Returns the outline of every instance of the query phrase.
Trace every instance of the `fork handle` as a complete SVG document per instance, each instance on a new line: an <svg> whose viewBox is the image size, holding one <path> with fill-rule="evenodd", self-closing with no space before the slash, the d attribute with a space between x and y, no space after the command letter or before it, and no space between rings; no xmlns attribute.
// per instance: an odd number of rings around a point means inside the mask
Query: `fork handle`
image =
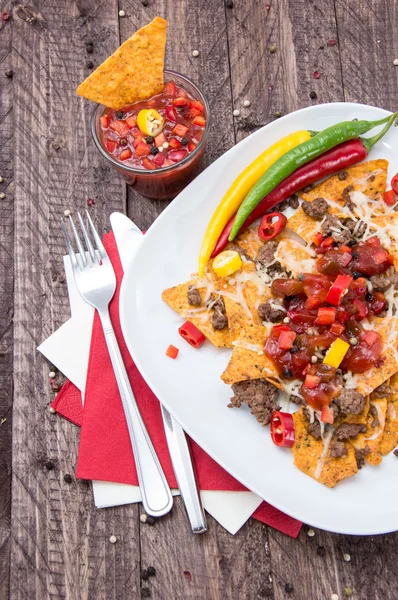
<svg viewBox="0 0 398 600"><path fill-rule="evenodd" d="M108 310L99 311L100 318L123 406L128 428L133 451L144 509L148 515L155 517L163 516L171 510L173 503L172 495L162 468L143 421L130 384L110 318Z"/></svg>

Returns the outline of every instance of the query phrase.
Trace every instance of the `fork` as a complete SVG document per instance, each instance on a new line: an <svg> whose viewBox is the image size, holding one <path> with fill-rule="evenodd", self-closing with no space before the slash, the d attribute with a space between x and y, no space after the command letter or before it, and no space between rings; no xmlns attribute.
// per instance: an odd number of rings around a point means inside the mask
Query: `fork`
<svg viewBox="0 0 398 600"><path fill-rule="evenodd" d="M68 217L78 251L74 250L71 237L62 217L61 224L71 262L77 288L83 299L98 311L117 383L124 410L133 451L142 498L142 503L147 514L156 517L164 516L172 509L173 499L163 471L138 408L123 361L113 328L109 313L109 304L116 290L116 279L113 267L90 216L86 210L89 227L94 241L94 246L79 211L77 215L87 250L84 247L72 217Z"/></svg>

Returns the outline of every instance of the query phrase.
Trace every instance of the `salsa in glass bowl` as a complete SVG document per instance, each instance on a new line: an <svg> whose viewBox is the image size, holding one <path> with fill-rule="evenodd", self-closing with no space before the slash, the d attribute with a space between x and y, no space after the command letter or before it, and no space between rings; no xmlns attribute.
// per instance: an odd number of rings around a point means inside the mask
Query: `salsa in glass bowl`
<svg viewBox="0 0 398 600"><path fill-rule="evenodd" d="M95 143L100 152L123 176L127 182L143 195L156 199L166 199L174 197L197 175L208 137L210 122L210 113L207 101L201 92L188 78L170 71L165 71L165 86L163 92L149 99L132 104L116 110L97 105L92 116L92 131Z"/></svg>

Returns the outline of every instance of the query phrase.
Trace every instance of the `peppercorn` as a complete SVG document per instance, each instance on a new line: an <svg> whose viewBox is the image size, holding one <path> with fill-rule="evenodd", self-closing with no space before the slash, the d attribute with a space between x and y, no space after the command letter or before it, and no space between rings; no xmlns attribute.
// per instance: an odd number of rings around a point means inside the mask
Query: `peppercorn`
<svg viewBox="0 0 398 600"><path fill-rule="evenodd" d="M317 97L317 93L315 91L311 91L310 94L309 93L311 99L316 99Z"/></svg>
<svg viewBox="0 0 398 600"><path fill-rule="evenodd" d="M94 63L91 61L87 61L86 63L86 67L88 68L92 68L94 67Z"/></svg>
<svg viewBox="0 0 398 600"><path fill-rule="evenodd" d="M120 141L120 143L122 146L126 146L127 144L127 140L124 138L123 137Z"/></svg>
<svg viewBox="0 0 398 600"><path fill-rule="evenodd" d="M53 470L55 466L53 462L51 461L47 461L44 465L46 469L50 471L51 470Z"/></svg>
<svg viewBox="0 0 398 600"><path fill-rule="evenodd" d="M156 570L153 566L149 566L147 570L148 576L155 576L156 574Z"/></svg>
<svg viewBox="0 0 398 600"><path fill-rule="evenodd" d="M65 483L69 483L68 484L72 483L72 476L69 474L65 474L63 480L64 478Z"/></svg>
<svg viewBox="0 0 398 600"><path fill-rule="evenodd" d="M286 583L285 586L285 592L289 594L293 592L294 591L294 587L293 584L289 583Z"/></svg>
<svg viewBox="0 0 398 600"><path fill-rule="evenodd" d="M346 171L340 171L338 174L338 179L341 180L345 180L347 178L348 174Z"/></svg>
<svg viewBox="0 0 398 600"><path fill-rule="evenodd" d="M293 346L290 350L291 353L295 353L299 351L300 348L298 346L294 345Z"/></svg>
<svg viewBox="0 0 398 600"><path fill-rule="evenodd" d="M116 113L116 117L119 119L123 119L124 115L124 112L120 110L121 111L117 111Z"/></svg>
<svg viewBox="0 0 398 600"><path fill-rule="evenodd" d="M293 374L292 375L292 371L289 370L289 369L285 367L283 370L283 376L287 378L291 378Z"/></svg>
<svg viewBox="0 0 398 600"><path fill-rule="evenodd" d="M233 7L233 0L225 0L225 4L226 8L232 9Z"/></svg>
<svg viewBox="0 0 398 600"><path fill-rule="evenodd" d="M154 139L152 136L147 136L145 139L146 143L151 144L153 143Z"/></svg>
<svg viewBox="0 0 398 600"><path fill-rule="evenodd" d="M141 573L141 579L143 580L147 580L149 576L148 571L147 569L143 569Z"/></svg>
<svg viewBox="0 0 398 600"><path fill-rule="evenodd" d="M372 301L374 299L374 295L370 293L367 293L366 298L367 301Z"/></svg>
<svg viewBox="0 0 398 600"><path fill-rule="evenodd" d="M352 259L355 260L359 257L359 253L354 251L353 253L352 251Z"/></svg>
<svg viewBox="0 0 398 600"><path fill-rule="evenodd" d="M277 111L276 113L275 111L275 116L276 118L280 118L282 115L281 111Z"/></svg>
<svg viewBox="0 0 398 600"><path fill-rule="evenodd" d="M301 273L300 273L297 278L298 281L304 281L305 277L305 275Z"/></svg>
<svg viewBox="0 0 398 600"><path fill-rule="evenodd" d="M393 452L393 453L397 458L398 456L398 449L395 449Z"/></svg>
<svg viewBox="0 0 398 600"><path fill-rule="evenodd" d="M150 589L146 587L141 589L141 596L142 598L146 598L150 597Z"/></svg>
<svg viewBox="0 0 398 600"><path fill-rule="evenodd" d="M353 274L353 278L356 279L360 278L361 276L362 275L358 272L354 272Z"/></svg>
<svg viewBox="0 0 398 600"><path fill-rule="evenodd" d="M153 146L152 148L151 146L150 153L153 155L157 155L159 153L159 149L155 146Z"/></svg>
<svg viewBox="0 0 398 600"><path fill-rule="evenodd" d="M13 70L9 69L11 70L7 70L5 73L6 77L9 78L13 78L13 74L14 74Z"/></svg>
<svg viewBox="0 0 398 600"><path fill-rule="evenodd" d="M317 549L317 554L322 557L324 557L326 554L326 550L323 546L319 546Z"/></svg>
<svg viewBox="0 0 398 600"><path fill-rule="evenodd" d="M86 42L85 43L85 48L87 53L89 53L89 54L93 52L93 43L92 41L88 41Z"/></svg>
<svg viewBox="0 0 398 600"><path fill-rule="evenodd" d="M148 0L141 0L141 4L145 7L147 7L149 3Z"/></svg>
<svg viewBox="0 0 398 600"><path fill-rule="evenodd" d="M156 519L150 515L147 515L147 518L146 523L149 525L153 525L155 523Z"/></svg>
<svg viewBox="0 0 398 600"><path fill-rule="evenodd" d="M184 146L186 146L188 143L188 141L184 136L181 140L181 144Z"/></svg>

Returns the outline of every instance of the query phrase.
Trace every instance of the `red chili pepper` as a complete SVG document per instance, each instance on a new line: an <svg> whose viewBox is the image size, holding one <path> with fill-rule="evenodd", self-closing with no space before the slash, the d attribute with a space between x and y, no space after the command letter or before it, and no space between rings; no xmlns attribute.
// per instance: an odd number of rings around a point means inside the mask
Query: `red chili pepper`
<svg viewBox="0 0 398 600"><path fill-rule="evenodd" d="M313 241L316 246L320 246L323 240L323 234L319 232L313 237Z"/></svg>
<svg viewBox="0 0 398 600"><path fill-rule="evenodd" d="M291 448L294 444L295 440L295 435L294 422L292 414L278 411L274 411L271 416L270 429L272 441L278 446Z"/></svg>
<svg viewBox="0 0 398 600"><path fill-rule="evenodd" d="M321 421L325 423L332 424L334 420L334 416L333 409L332 409L328 406L323 406L321 412Z"/></svg>
<svg viewBox="0 0 398 600"><path fill-rule="evenodd" d="M339 274L329 290L325 300L326 303L331 304L335 306L339 306L341 302L344 293L347 289L353 278L351 276Z"/></svg>
<svg viewBox="0 0 398 600"><path fill-rule="evenodd" d="M391 186L394 192L398 195L398 173L392 178L391 182Z"/></svg>
<svg viewBox="0 0 398 600"><path fill-rule="evenodd" d="M206 339L204 335L192 322L186 321L178 330L180 335L192 346L196 348L200 347Z"/></svg>
<svg viewBox="0 0 398 600"><path fill-rule="evenodd" d="M276 340L280 336L282 332L287 332L291 331L290 327L287 325L274 325L272 329L272 335Z"/></svg>
<svg viewBox="0 0 398 600"><path fill-rule="evenodd" d="M279 212L275 212L267 214L263 217L260 223L258 230L259 237L265 242L269 241L275 237L285 228L287 221L287 217Z"/></svg>
<svg viewBox="0 0 398 600"><path fill-rule="evenodd" d="M295 338L296 338L296 332L292 331L282 331L280 334L278 341L278 347L282 350L289 350L293 347Z"/></svg>
<svg viewBox="0 0 398 600"><path fill-rule="evenodd" d="M342 246L339 246L338 251L344 253L352 253L352 248L348 246L344 245L340 245Z"/></svg>
<svg viewBox="0 0 398 600"><path fill-rule="evenodd" d="M389 190L385 192L384 191L383 198L385 203L389 206L391 206L395 204L396 202L396 198L395 193L393 190Z"/></svg>
<svg viewBox="0 0 398 600"><path fill-rule="evenodd" d="M342 324L335 321L331 324L330 331L333 334L337 336L339 336L344 332L345 328Z"/></svg>
<svg viewBox="0 0 398 600"><path fill-rule="evenodd" d="M336 317L336 309L333 307L322 307L318 309L318 313L316 318L315 323L321 325L329 325L333 323L335 321Z"/></svg>
<svg viewBox="0 0 398 600"><path fill-rule="evenodd" d="M327 236L329 237L324 238L320 245L320 246L315 249L316 253L325 253L334 246L334 238L331 236Z"/></svg>
<svg viewBox="0 0 398 600"><path fill-rule="evenodd" d="M179 352L179 349L172 345L169 345L168 349L166 351L166 356L171 357L169 358L175 359L177 356Z"/></svg>
<svg viewBox="0 0 398 600"><path fill-rule="evenodd" d="M363 301L357 298L356 297L353 301L353 305L357 310L357 312L355 316L357 320L361 320L367 317L369 313L368 307L366 303L366 302Z"/></svg>
<svg viewBox="0 0 398 600"><path fill-rule="evenodd" d="M256 220L277 204L281 202L293 194L314 183L322 178L347 168L363 160L367 155L368 151L361 139L357 138L341 144L299 168L283 181L259 203L243 224L240 231L244 230L248 227ZM219 238L211 256L212 259L223 250L228 243L228 238L235 218L235 214L225 227Z"/></svg>

